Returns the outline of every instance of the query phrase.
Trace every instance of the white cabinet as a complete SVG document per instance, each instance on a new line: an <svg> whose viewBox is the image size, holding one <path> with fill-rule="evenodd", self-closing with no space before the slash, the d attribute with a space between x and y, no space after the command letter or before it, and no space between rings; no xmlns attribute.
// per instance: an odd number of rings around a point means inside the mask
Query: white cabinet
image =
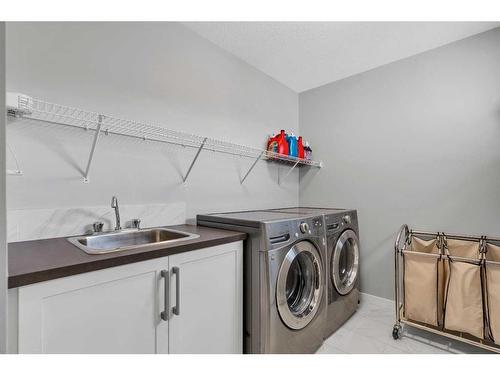
<svg viewBox="0 0 500 375"><path fill-rule="evenodd" d="M183 253L169 257L170 269L175 271L171 283L171 290L170 297L172 309L172 315L169 322L169 353L242 353L242 287L242 261L241 252L232 251L228 252L221 248L210 252L199 251ZM178 308L178 316L174 313Z"/></svg>
<svg viewBox="0 0 500 375"><path fill-rule="evenodd" d="M19 288L19 302L18 321L19 329L18 348L20 353L156 353L156 337L160 342L163 333L168 334L168 325L163 325L157 317L160 284L156 262L148 261L44 282Z"/></svg>
<svg viewBox="0 0 500 375"><path fill-rule="evenodd" d="M242 353L242 241L227 244L165 257L48 281L18 288L18 315L17 324L19 353ZM167 309L166 320L161 319L161 312ZM168 271L168 281L162 275L162 270ZM170 285L169 293L165 294L165 285ZM174 314L174 307L179 307L178 315Z"/></svg>

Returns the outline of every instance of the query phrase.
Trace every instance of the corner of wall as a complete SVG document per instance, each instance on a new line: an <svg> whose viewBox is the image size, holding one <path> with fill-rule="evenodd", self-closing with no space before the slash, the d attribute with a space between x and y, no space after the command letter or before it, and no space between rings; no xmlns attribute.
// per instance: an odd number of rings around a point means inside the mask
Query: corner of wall
<svg viewBox="0 0 500 375"><path fill-rule="evenodd" d="M7 263L6 220L6 176L5 153L5 127L6 119L5 96L5 22L0 22L0 148L2 151L0 154L0 353L6 353L7 343L7 280L8 274Z"/></svg>

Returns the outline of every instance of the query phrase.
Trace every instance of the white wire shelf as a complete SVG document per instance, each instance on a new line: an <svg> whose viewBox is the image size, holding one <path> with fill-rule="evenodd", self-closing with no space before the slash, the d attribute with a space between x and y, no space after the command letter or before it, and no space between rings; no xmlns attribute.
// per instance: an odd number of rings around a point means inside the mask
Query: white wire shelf
<svg viewBox="0 0 500 375"><path fill-rule="evenodd" d="M151 141L183 146L197 149L197 153L182 180L186 181L201 151L206 150L255 159L252 165L241 181L242 184L259 160L276 161L290 164L291 168L288 174L297 166L322 167L322 163L317 161L302 159L212 138L172 130L159 125L124 119L117 117L58 104L36 99L20 94L10 94L18 96L14 107L11 102L8 110L9 115L19 117L61 125L79 128L95 132L92 146L84 175L84 182L88 182L90 168L98 140L101 135L116 135Z"/></svg>

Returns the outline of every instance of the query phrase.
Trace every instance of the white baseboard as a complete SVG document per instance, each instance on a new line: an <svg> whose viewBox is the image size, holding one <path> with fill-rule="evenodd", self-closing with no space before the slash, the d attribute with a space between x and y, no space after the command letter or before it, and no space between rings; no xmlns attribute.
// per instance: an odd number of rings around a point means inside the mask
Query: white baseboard
<svg viewBox="0 0 500 375"><path fill-rule="evenodd" d="M394 300L389 299L373 295L361 292L360 293L362 302L364 300L373 300L371 301L377 300L380 302L382 302L390 304L394 304Z"/></svg>

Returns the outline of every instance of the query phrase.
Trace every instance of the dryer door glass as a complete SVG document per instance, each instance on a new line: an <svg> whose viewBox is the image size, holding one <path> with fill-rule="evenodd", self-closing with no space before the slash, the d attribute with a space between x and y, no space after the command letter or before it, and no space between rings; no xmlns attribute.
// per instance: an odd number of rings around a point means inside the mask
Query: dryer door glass
<svg viewBox="0 0 500 375"><path fill-rule="evenodd" d="M354 287L356 283L358 273L359 261L359 250L358 239L354 231L350 230L345 230L337 241L334 249L331 267L331 272L332 280L337 291L342 295L348 294Z"/></svg>
<svg viewBox="0 0 500 375"><path fill-rule="evenodd" d="M321 276L322 272L320 256L316 248L309 241L303 241L296 244L288 251L281 265L278 277L276 296L278 309L283 322L290 328L295 329L303 329L313 319L319 308L323 285L321 282Z"/></svg>

